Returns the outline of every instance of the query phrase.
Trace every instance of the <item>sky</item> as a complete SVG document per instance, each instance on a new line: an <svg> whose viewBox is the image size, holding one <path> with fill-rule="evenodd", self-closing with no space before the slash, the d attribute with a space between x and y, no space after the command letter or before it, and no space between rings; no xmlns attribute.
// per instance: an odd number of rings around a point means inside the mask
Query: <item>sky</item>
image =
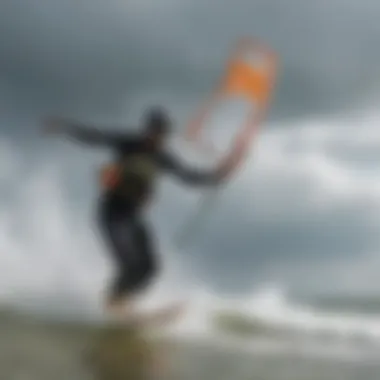
<svg viewBox="0 0 380 380"><path fill-rule="evenodd" d="M48 140L38 133L39 119L48 114L62 114L107 128L114 125L137 126L142 109L151 104L162 104L170 110L180 133L189 117L211 90L222 73L224 60L237 38L247 36L260 38L278 52L281 60L280 73L270 114L250 158L241 173L223 192L219 207L210 217L204 230L187 250L176 250L173 240L178 227L190 213L197 195L189 195L187 190L165 180L160 189L152 220L161 251L170 251L175 263L193 262L196 279L223 291L243 291L263 283L278 283L290 288L317 291L375 292L380 289L377 267L380 263L380 181L378 174L380 135L378 128L380 115L376 108L380 85L380 52L375 47L380 37L379 2L367 0L271 1L131 0L81 0L3 0L0 5L0 255L1 287L5 293L37 289L42 292L53 287L67 286L67 277L85 284L102 277L106 259L97 235L93 217L96 194L95 170L108 157L106 152L88 150L65 142Z"/></svg>

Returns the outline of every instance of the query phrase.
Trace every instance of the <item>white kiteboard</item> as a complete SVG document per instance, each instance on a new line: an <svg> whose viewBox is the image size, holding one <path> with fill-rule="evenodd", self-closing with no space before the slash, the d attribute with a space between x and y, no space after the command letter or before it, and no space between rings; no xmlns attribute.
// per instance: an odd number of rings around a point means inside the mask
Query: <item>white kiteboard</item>
<svg viewBox="0 0 380 380"><path fill-rule="evenodd" d="M117 320L113 319L111 320L118 325L123 325L130 328L137 329L155 328L166 327L177 322L183 315L185 311L185 304L182 302L175 302L175 303L159 308L150 311L126 313L125 317L119 318Z"/></svg>

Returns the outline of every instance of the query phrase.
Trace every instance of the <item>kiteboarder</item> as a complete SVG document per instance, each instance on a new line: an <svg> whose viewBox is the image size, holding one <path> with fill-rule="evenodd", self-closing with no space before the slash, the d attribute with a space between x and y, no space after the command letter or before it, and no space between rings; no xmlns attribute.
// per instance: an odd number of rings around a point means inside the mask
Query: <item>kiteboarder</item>
<svg viewBox="0 0 380 380"><path fill-rule="evenodd" d="M161 172L169 173L190 185L209 186L217 186L225 179L233 162L227 159L214 170L196 170L183 165L179 160L169 153L165 145L171 132L172 123L167 111L161 107L148 108L142 123L142 131L134 133L120 129L115 131L85 126L80 123L61 118L48 118L44 123L44 133L57 134L72 138L79 142L94 146L104 146L110 148L114 154L113 163L103 169L100 177L103 188L98 205L98 223L102 234L116 263L117 273L107 296L106 307L113 315L125 315L126 310L133 305L133 300L150 282L157 273L158 269L155 247L151 234L144 220L144 210L154 194L154 186L157 175Z"/></svg>

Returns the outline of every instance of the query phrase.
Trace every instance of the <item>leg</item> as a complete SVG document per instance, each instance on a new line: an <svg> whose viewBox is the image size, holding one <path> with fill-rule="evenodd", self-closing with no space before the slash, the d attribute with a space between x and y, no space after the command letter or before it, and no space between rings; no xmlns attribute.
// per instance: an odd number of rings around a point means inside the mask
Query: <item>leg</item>
<svg viewBox="0 0 380 380"><path fill-rule="evenodd" d="M106 218L102 218L102 226L108 242L115 259L119 272L111 288L107 302L107 308L113 315L124 316L126 307L130 309L132 307L133 297L148 284L149 280L155 272L155 267L150 238L144 225L132 214L118 215L110 215L106 213Z"/></svg>
<svg viewBox="0 0 380 380"><path fill-rule="evenodd" d="M128 231L125 230L123 236L125 240L123 262L120 267L120 271L113 285L110 296L109 309L114 313L124 317L127 310L130 316L133 314L133 299L149 285L157 270L156 259L153 253L153 246L150 235L145 225L140 220L134 219L128 221Z"/></svg>
<svg viewBox="0 0 380 380"><path fill-rule="evenodd" d="M133 265L133 270L130 274L129 285L130 289L134 292L141 292L148 286L157 272L157 258L154 252L154 247L151 236L145 224L140 220L136 220L133 226L133 243L135 258Z"/></svg>

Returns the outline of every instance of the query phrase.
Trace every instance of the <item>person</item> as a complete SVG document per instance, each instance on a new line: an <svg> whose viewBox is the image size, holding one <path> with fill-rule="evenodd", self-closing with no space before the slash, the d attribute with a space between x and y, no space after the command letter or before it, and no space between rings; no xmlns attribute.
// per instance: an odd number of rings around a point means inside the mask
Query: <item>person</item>
<svg viewBox="0 0 380 380"><path fill-rule="evenodd" d="M114 159L111 165L105 167L100 176L103 187L99 200L98 215L98 223L103 236L115 260L118 272L107 295L106 309L115 315L124 313L136 295L146 288L158 271L157 259L151 234L144 220L144 210L154 194L154 184L159 173L168 173L190 185L207 186L216 186L221 183L228 173L228 161L221 164L213 170L197 170L184 165L180 160L169 153L165 144L171 132L171 119L166 110L160 107L152 107L147 110L142 123L142 131L134 133L121 130L102 130L62 118L48 118L44 123L44 132L51 134L60 134L91 146L106 146L114 152Z"/></svg>

